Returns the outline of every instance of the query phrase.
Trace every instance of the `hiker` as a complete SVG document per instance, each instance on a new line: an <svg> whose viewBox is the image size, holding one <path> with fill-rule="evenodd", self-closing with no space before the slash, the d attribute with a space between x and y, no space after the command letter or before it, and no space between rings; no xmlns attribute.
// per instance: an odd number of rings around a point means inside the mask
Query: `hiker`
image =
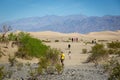
<svg viewBox="0 0 120 80"><path fill-rule="evenodd" d="M68 45L68 49L70 49L71 45L69 43Z"/></svg>
<svg viewBox="0 0 120 80"><path fill-rule="evenodd" d="M72 41L73 43L73 39L72 37Z"/></svg>
<svg viewBox="0 0 120 80"><path fill-rule="evenodd" d="M71 59L71 51L68 52L69 59Z"/></svg>
<svg viewBox="0 0 120 80"><path fill-rule="evenodd" d="M60 58L62 66L64 67L64 63L65 55L62 51L61 53L61 57Z"/></svg>

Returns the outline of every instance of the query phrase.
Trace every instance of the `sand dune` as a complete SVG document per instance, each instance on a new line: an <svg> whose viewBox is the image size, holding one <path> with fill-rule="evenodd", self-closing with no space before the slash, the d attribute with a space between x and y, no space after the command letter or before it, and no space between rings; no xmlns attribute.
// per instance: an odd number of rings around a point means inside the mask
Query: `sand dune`
<svg viewBox="0 0 120 80"><path fill-rule="evenodd" d="M108 31L96 32L92 32L88 34L73 33L62 33L49 31L39 32L29 32L31 35L37 38L42 39L48 39L46 38L53 39L67 39L72 37L75 38L73 37L78 37L80 39L90 40L94 39L101 40L120 40L120 36L119 38L120 34L120 30L116 31Z"/></svg>

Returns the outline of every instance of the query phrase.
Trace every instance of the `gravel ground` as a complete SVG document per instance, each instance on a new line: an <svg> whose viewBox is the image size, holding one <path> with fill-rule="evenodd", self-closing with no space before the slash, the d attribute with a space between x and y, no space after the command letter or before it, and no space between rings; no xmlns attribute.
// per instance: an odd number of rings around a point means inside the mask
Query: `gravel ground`
<svg viewBox="0 0 120 80"><path fill-rule="evenodd" d="M65 68L62 74L58 75L41 75L37 78L40 80L107 80L108 76L106 72L105 74L104 71L99 65L96 69L94 66L90 65L81 65L79 66L69 67Z"/></svg>
<svg viewBox="0 0 120 80"><path fill-rule="evenodd" d="M108 78L108 74L106 73L104 73L104 71L101 66L96 67L98 68L95 67L91 64L81 64L83 65L73 66L69 66L65 67L63 73L59 74L56 73L52 74L45 74L37 76L37 79L40 80L107 80ZM1 64L0 66L5 66L5 71L9 72L9 75L5 76L7 77L2 80L30 80L29 77L30 79L29 71L36 68L37 66L37 64L31 64L31 66L24 65L20 68L16 66L12 67L11 68L9 64Z"/></svg>

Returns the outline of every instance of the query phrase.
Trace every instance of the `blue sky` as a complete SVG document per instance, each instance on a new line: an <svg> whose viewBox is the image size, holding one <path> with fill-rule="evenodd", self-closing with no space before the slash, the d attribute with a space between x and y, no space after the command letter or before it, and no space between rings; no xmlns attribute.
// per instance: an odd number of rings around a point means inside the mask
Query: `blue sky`
<svg viewBox="0 0 120 80"><path fill-rule="evenodd" d="M39 17L47 15L56 15L63 16L67 15L82 14L88 16L96 16L113 15L120 15L120 0L0 0L0 23L6 21L14 20L22 18L31 17L37 17L37 16Z"/></svg>

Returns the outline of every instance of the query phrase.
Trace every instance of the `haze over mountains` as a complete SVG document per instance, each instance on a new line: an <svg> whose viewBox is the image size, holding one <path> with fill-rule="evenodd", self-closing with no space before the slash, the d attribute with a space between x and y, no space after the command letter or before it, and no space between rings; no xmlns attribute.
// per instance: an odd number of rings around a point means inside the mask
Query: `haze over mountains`
<svg viewBox="0 0 120 80"><path fill-rule="evenodd" d="M38 17L33 17L20 19L12 21L1 23L0 26L4 25L4 24L12 26L13 29L16 30L33 31L53 31L65 33L71 33L75 32L82 33L86 33L100 31L106 31L110 30L112 31L116 30L120 30L120 16L102 16L104 17L92 16L88 17L83 15L74 15L64 16L48 15L50 16Z"/></svg>

